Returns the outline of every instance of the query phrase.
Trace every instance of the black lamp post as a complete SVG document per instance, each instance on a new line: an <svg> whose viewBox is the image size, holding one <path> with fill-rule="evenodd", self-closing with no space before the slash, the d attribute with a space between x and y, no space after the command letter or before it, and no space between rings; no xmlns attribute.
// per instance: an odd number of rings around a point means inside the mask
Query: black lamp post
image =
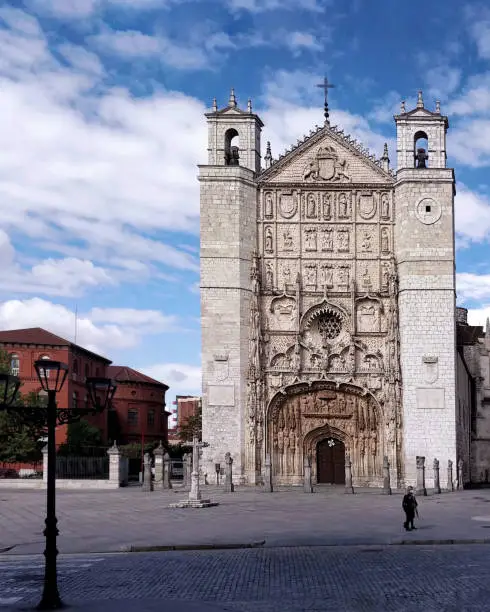
<svg viewBox="0 0 490 612"><path fill-rule="evenodd" d="M18 378L10 375L0 374L0 393L1 409L13 412L24 422L34 422L47 431L48 460L47 481L47 509L44 534L46 540L44 585L42 598L37 608L41 610L55 610L63 607L57 584L57 537L59 533L57 526L56 509L56 450L55 433L57 424L68 424L79 421L83 416L99 414L108 408L114 395L116 387L110 379L97 377L86 379L86 386L93 408L58 409L56 402L56 396L61 390L66 379L68 371L67 365L57 361L41 359L33 363L43 390L47 392L48 400L47 406L14 406L15 398L21 383Z"/></svg>

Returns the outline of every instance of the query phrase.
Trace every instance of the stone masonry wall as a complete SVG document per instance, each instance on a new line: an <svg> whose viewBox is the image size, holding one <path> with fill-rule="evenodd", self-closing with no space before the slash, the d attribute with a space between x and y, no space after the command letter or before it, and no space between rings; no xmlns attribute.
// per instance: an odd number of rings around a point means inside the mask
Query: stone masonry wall
<svg viewBox="0 0 490 612"><path fill-rule="evenodd" d="M239 480L243 469L244 459L244 420L246 381L248 358L250 285L250 267L252 251L255 247L256 221L256 188L251 171L243 167L201 166L200 171L201 195L201 295L203 406L203 441L210 445L203 450L203 472L208 474L208 479L214 472L214 464L218 462L223 464L225 452L230 452L234 460L234 477Z"/></svg>
<svg viewBox="0 0 490 612"><path fill-rule="evenodd" d="M400 355L403 391L403 448L406 484L416 484L416 456L426 456L427 487L432 485L432 459L436 458L446 467L448 459L457 460L456 410L455 294L454 263L453 175L451 170L399 170L396 191L396 214L395 247L399 276ZM418 205L424 198L430 211Z"/></svg>

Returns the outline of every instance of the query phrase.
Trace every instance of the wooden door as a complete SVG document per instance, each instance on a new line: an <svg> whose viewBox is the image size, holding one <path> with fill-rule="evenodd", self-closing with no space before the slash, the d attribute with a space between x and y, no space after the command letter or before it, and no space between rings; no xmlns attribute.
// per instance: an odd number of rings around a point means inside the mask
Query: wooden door
<svg viewBox="0 0 490 612"><path fill-rule="evenodd" d="M318 443L317 448L317 483L340 484L345 484L345 446L341 441L332 438L328 438Z"/></svg>

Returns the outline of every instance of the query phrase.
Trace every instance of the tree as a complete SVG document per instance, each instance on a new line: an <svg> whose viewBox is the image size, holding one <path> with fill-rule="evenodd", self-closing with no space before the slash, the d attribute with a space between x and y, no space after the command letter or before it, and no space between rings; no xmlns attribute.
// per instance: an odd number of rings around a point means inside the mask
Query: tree
<svg viewBox="0 0 490 612"><path fill-rule="evenodd" d="M192 441L194 436L198 436L197 437L200 442L202 439L202 408L200 404L194 415L189 416L183 425L179 428L178 435L180 439L184 442L188 442Z"/></svg>
<svg viewBox="0 0 490 612"><path fill-rule="evenodd" d="M102 448L102 437L100 431L97 427L93 426L85 419L80 419L80 421L68 424L66 442L60 445L58 449L58 454L63 455L72 455L83 456L88 453L92 454L94 448Z"/></svg>
<svg viewBox="0 0 490 612"><path fill-rule="evenodd" d="M5 411L0 411L0 461L7 462L33 461L41 459L41 452L42 444L39 439L43 433L43 428L37 423L24 423L21 416L15 413L8 413ZM39 400L36 394L31 392L25 395L19 394L15 403L18 407L39 405ZM0 348L0 373L5 374L11 374L11 354Z"/></svg>

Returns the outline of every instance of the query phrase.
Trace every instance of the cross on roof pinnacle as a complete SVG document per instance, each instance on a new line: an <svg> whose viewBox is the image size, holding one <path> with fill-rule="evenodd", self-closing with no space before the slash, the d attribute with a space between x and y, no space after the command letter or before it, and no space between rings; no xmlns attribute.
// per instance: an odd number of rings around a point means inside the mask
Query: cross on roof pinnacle
<svg viewBox="0 0 490 612"><path fill-rule="evenodd" d="M329 126L329 119L328 96L328 89L336 87L334 85L329 83L328 78L325 76L322 84L318 84L316 86L324 90L324 108L325 124Z"/></svg>

